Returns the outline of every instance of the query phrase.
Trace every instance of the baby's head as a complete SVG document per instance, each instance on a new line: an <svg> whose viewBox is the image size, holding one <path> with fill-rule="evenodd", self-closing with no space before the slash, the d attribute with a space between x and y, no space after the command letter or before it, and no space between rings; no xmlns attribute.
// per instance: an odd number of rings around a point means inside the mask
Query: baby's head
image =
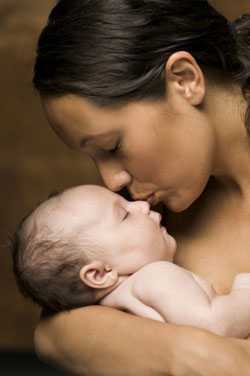
<svg viewBox="0 0 250 376"><path fill-rule="evenodd" d="M28 218L23 221L15 235L15 240L13 246L13 264L17 282L22 292L40 305L57 311L96 303L100 299L117 286L122 280L135 272L148 263L163 260L172 261L176 248L175 241L160 224L161 216L157 212L151 211L148 203L143 201L129 202L121 196L102 187L85 185L69 189L52 197L37 207Z"/></svg>

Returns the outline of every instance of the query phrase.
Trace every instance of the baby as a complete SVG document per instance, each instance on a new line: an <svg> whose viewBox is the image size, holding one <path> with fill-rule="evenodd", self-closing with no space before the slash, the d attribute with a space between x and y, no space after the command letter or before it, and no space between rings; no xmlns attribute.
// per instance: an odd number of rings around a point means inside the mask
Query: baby
<svg viewBox="0 0 250 376"><path fill-rule="evenodd" d="M244 273L236 275L230 294L218 295L210 284L202 278L172 263L176 248L176 241L161 224L161 215L151 209L147 202L141 201L130 202L119 195L99 186L86 185L69 189L49 199L36 208L32 214L24 220L16 234L13 246L13 264L17 282L22 292L42 306L56 311L89 305L97 303L127 311L136 315L164 322L194 326L212 331L218 334L243 338L248 337L250 330L250 274Z"/></svg>

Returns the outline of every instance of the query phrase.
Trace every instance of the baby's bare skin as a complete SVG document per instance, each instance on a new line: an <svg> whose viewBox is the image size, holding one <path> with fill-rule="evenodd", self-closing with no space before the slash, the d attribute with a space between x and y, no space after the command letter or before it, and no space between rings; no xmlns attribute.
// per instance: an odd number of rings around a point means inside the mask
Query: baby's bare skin
<svg viewBox="0 0 250 376"><path fill-rule="evenodd" d="M232 288L229 294L223 295L218 295L209 282L199 276L184 269L170 262L164 261L148 264L133 275L129 277L121 284L101 301L100 304L127 311L136 315L160 321L183 325L188 325L209 330L219 335L242 338L248 337L250 330L250 273L242 273L237 275L234 280Z"/></svg>
<svg viewBox="0 0 250 376"><path fill-rule="evenodd" d="M162 227L160 214L152 210L146 201L137 201L131 202L116 194L102 187L85 185L72 188L40 205L26 222L26 231L31 233L34 226L42 228L46 225L55 233L64 228L64 235L67 239L65 227L66 220L68 231L79 232L89 239L97 237L99 246L94 243L91 256L88 252L88 248L81 247L81 252L90 258L88 262L84 263L78 258L82 266L78 278L86 285L95 290L95 301L107 306L127 311L139 316L170 323L181 325L187 325L208 330L220 335L241 338L248 337L250 329L250 273L246 270L238 270L233 276L227 291L218 291L213 282L198 270L187 269L173 263L173 259L178 260L180 250L183 239L179 235L178 248L174 238ZM224 202L228 213L228 218L242 220L244 216L231 215L230 208L241 206L227 196ZM215 228L218 247L220 243L219 235L224 233L223 229L218 221L221 217L221 211L217 210L212 217L217 224ZM193 211L190 226L186 226L186 235L194 241L196 232L195 211ZM203 224L204 229L208 230L210 215ZM200 257L198 261L207 263L208 258ZM207 200L210 209L216 202ZM71 294L67 301L68 307L72 307L70 300ZM238 238L232 229L231 233L239 243ZM220 197L220 204L222 207L224 197ZM182 252L183 256L188 255L188 246L186 252ZM84 238L78 238L79 246ZM192 213L185 212L187 218ZM82 306L87 304L82 300ZM230 252L229 245L226 252ZM99 251L105 248L105 252ZM210 250L210 256L214 253ZM224 259L228 260L225 254Z"/></svg>

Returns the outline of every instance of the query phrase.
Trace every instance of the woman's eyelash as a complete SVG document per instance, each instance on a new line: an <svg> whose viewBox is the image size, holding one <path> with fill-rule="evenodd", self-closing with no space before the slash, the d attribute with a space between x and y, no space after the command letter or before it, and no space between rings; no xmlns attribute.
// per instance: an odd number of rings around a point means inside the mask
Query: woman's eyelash
<svg viewBox="0 0 250 376"><path fill-rule="evenodd" d="M108 150L110 153L114 153L118 152L121 148L121 142L119 141L113 148Z"/></svg>

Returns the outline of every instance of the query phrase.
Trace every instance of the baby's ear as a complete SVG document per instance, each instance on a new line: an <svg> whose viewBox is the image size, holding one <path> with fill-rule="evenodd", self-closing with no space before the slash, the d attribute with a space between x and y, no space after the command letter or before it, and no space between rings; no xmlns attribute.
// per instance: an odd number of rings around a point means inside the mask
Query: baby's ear
<svg viewBox="0 0 250 376"><path fill-rule="evenodd" d="M82 267L79 274L81 281L86 285L93 288L97 289L101 289L110 287L114 285L118 280L118 275L117 271L113 269L109 266L105 264L101 261L93 261L88 264Z"/></svg>

